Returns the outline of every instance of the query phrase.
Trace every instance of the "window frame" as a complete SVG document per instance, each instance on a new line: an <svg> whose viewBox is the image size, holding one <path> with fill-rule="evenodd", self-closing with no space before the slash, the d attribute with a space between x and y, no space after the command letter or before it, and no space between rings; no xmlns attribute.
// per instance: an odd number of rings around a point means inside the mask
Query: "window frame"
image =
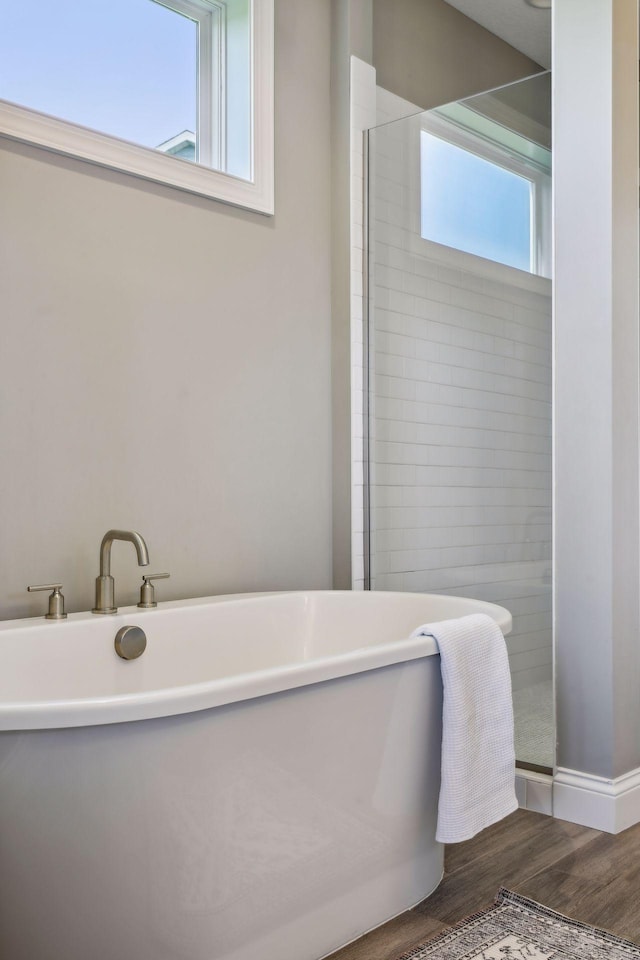
<svg viewBox="0 0 640 960"><path fill-rule="evenodd" d="M552 275L551 225L552 207L552 184L550 167L540 161L477 131L459 120L454 121L445 115L443 111L435 111L429 115L421 118L420 137L423 131L439 138L476 156L517 175L531 183L530 248L530 271L531 275L549 279ZM519 269L496 259L490 262L499 264L507 269ZM445 246L423 236L420 226L420 235L423 241ZM541 148L537 153L550 155L550 151ZM420 176L420 196L422 192L422 180ZM454 247L446 247L452 250L459 250ZM479 258L479 254L468 254Z"/></svg>
<svg viewBox="0 0 640 960"><path fill-rule="evenodd" d="M224 153L224 38L226 5L216 0L153 0L167 9L187 17L197 24L197 103L196 162L209 168L221 170Z"/></svg>
<svg viewBox="0 0 640 960"><path fill-rule="evenodd" d="M198 100L197 163L163 153L156 150L0 99L0 136L34 145L55 152L268 215L274 215L274 0L250 0L251 138L251 178L247 180L202 164L200 149L206 158L221 160L225 154L224 76L225 72L224 0L161 0L161 5L186 15L198 24Z"/></svg>

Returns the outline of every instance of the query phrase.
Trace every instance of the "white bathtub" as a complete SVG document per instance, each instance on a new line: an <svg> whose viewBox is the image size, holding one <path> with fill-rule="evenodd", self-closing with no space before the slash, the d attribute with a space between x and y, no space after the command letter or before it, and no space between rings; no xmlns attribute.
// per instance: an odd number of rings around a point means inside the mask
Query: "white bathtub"
<svg viewBox="0 0 640 960"><path fill-rule="evenodd" d="M71 615L65 623L25 620L0 623L0 957L20 960L316 960L426 897L440 883L443 848L434 841L439 777L441 690L438 658L431 638L406 639L416 624L485 611L507 632L512 618L503 608L477 601L417 594L311 592L236 596L160 604L156 610L124 609L115 616ZM113 650L114 634L126 623L144 627L149 645L139 660L122 661Z"/></svg>

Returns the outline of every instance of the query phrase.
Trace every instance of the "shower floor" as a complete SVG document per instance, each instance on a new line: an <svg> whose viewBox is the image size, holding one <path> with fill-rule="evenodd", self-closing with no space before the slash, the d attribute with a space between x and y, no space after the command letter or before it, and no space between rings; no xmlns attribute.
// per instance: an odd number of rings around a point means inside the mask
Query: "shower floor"
<svg viewBox="0 0 640 960"><path fill-rule="evenodd" d="M554 762L554 746L555 734L553 712L553 689L551 680L537 683L513 692L515 730L515 752L518 761L552 768Z"/></svg>

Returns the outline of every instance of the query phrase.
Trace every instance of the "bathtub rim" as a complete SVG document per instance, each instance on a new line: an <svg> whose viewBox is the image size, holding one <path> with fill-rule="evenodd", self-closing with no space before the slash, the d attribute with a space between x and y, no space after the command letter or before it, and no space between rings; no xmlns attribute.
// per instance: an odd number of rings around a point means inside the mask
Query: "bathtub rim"
<svg viewBox="0 0 640 960"><path fill-rule="evenodd" d="M239 673L228 677L148 691L99 697L53 700L7 701L0 703L0 732L70 728L128 722L187 714L257 698L408 661L438 655L436 642L432 637L421 636L316 658L295 664ZM513 625L511 615L504 607L484 601L446 595L392 591L281 590L275 591L234 594L161 602L155 610L142 610L135 606L121 607L113 618L130 617L143 618L152 617L159 611L285 596L306 596L339 595L412 597L427 601L431 598L445 599L468 604L468 613L488 613L506 635ZM0 621L0 643L4 632L43 626L43 617ZM65 624L96 623L96 617L88 611L69 615ZM56 629L57 624L47 624L46 629Z"/></svg>

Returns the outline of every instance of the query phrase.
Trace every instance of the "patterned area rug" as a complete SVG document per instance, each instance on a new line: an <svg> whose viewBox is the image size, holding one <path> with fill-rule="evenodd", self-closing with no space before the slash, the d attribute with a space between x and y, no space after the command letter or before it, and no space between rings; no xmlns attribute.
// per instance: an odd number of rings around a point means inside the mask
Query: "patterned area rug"
<svg viewBox="0 0 640 960"><path fill-rule="evenodd" d="M618 960L637 960L640 956L640 946L588 925L577 922L505 889L500 889L493 907L468 918L440 936L405 955L398 960L493 960Z"/></svg>

